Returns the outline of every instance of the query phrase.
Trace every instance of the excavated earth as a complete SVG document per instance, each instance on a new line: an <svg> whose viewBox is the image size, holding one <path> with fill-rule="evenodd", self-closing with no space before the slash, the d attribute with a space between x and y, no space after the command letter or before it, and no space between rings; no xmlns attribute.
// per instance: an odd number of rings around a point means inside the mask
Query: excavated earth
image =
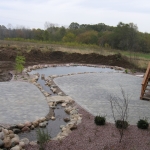
<svg viewBox="0 0 150 150"><path fill-rule="evenodd" d="M26 63L25 66L38 64L41 63L77 63L92 64L96 64L113 66L117 66L130 69L139 69L134 66L134 65L129 63L126 58L121 56L120 54L105 56L94 53L89 54L71 53L64 52L58 51L47 52L43 52L39 49L33 49L29 52L23 51L25 50L19 51L16 50L16 49L9 47L8 48L0 46L0 82L10 80L11 76L9 73L9 71L14 70L15 62L16 55L21 53L26 59Z"/></svg>

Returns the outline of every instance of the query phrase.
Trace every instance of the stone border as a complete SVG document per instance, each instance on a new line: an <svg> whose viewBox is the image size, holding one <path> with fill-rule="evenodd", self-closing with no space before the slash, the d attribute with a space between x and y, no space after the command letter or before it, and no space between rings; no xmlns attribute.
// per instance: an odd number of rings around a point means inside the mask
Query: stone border
<svg viewBox="0 0 150 150"><path fill-rule="evenodd" d="M44 91L41 85L37 83L38 79L39 79L40 75L39 73L35 74L32 76L27 73L33 70L51 67L64 66L68 67L73 66L83 66L101 68L108 68L124 72L125 70L124 68L115 66L110 66L86 64L76 64L70 63L72 64L58 64L60 65L54 64L37 65L26 67L23 71L24 74L28 75L27 82L29 82L33 84L38 87L45 97L46 97L49 107L54 109L58 103L61 103L61 106L65 108L64 109L66 113L70 114L70 118L64 118L64 121L68 122L70 122L65 125L61 125L60 128L61 128L61 132L54 138L51 140L61 140L66 137L70 132L71 134L71 130L76 129L78 124L81 123L82 119L82 114L78 114L78 109L74 106L73 105L74 101L71 97L67 96L63 96L66 95L62 92L56 92L58 91L58 87L56 85L52 85L53 80L54 78L66 76L71 75L81 74L94 73L98 73L96 72L89 72L73 73L65 75L52 75L47 78L45 78L45 74L41 75L41 79L45 80L45 85L49 86L53 93L57 93L58 96L50 96L49 92ZM22 149L26 146L25 145L29 144L29 140L26 138L19 140L19 136L16 134L22 131L30 131L30 129L33 129L38 126L41 127L46 127L47 123L48 125L48 119L55 120L55 116L46 116L32 122L27 122L23 124L13 125L8 128L2 127L0 127L0 147L4 146L6 148L11 148L10 150ZM33 145L37 144L36 142L32 141L31 140L30 144ZM17 75L12 77L13 81Z"/></svg>

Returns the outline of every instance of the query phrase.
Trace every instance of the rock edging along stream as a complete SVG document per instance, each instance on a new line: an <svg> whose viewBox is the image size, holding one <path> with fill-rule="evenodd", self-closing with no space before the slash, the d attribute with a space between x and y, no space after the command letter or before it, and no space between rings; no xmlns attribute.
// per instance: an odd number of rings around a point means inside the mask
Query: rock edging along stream
<svg viewBox="0 0 150 150"><path fill-rule="evenodd" d="M33 70L38 69L46 68L48 67L67 66L67 67L72 66L86 66L90 67L109 68L124 71L124 68L119 67L115 66L107 66L93 65L89 65L79 64L81 65L73 64L67 64L61 65L52 64L48 65L35 65L24 69L23 72L24 75L27 75L26 81L28 81L32 83L40 89L40 90L46 98L48 104L50 108L54 109L58 103L61 103L62 107L66 108L64 109L66 113L70 114L70 118L66 118L66 122L69 121L66 126L62 125L60 126L61 130L61 132L53 139L56 140L60 140L67 136L73 129L77 128L77 126L82 120L82 114L78 114L78 109L74 106L73 105L74 101L71 97L67 96L62 96L65 95L61 90L61 92L59 91L57 86L56 85L52 85L53 81L54 78L58 77L67 76L65 75L52 75L47 78L45 78L45 74L41 75L41 79L45 80L45 84L50 87L53 92L53 93L57 93L57 96L50 96L49 92L44 91L42 87L37 81L38 80L40 76L39 74L35 74L30 76L28 73ZM21 131L30 131L30 129L33 129L38 126L41 127L46 127L47 123L48 123L47 120L52 119L50 120L55 120L55 116L52 116L48 114L48 115L32 122L27 122L23 124L14 125L9 127L9 128L2 127L0 131L0 141L0 147L2 146L6 148L8 148L12 147L11 150L16 149L14 148L18 147L22 148L29 143L29 140L25 138L21 140L19 140L19 136L15 135ZM34 145L36 143L32 141L30 144ZM19 78L19 74L18 77L17 75L12 78L14 80L16 76ZM78 73L76 74L81 74L88 73L86 72L82 73ZM73 74L66 74L69 75L75 75L75 73L71 73ZM87 72L89 73L93 73L95 72Z"/></svg>

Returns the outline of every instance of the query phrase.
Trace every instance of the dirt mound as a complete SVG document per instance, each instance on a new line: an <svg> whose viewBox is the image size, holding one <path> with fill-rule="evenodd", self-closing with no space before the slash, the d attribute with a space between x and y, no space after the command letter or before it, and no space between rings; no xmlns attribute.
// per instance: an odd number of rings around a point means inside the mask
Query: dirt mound
<svg viewBox="0 0 150 150"><path fill-rule="evenodd" d="M114 66L118 66L131 69L136 67L131 64L119 54L106 56L101 55L94 53L89 54L71 53L63 52L59 51L45 52L40 51L42 50L37 49L33 49L28 53L24 51L22 53L23 57L24 55L26 59L26 65L30 64L45 63L81 63L94 64L109 65ZM6 49L0 48L0 61L10 61L14 62L18 52L14 49Z"/></svg>

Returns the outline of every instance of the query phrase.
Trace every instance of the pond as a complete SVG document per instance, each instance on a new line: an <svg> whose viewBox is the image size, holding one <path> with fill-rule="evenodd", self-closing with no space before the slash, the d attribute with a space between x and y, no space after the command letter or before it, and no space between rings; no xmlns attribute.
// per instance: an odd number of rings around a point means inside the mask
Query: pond
<svg viewBox="0 0 150 150"><path fill-rule="evenodd" d="M30 75L39 73L41 77L42 74L44 74L46 78L47 77L53 75L65 75L75 73L73 74L81 73L85 73L102 72L119 72L115 70L116 69L98 67L80 66L59 66L55 67L51 67L39 69L33 70L30 72L29 73ZM64 125L67 123L62 119L68 117L68 114L66 114L63 107L59 104L55 110L54 108L54 111L56 119L55 121L49 120L48 123L47 127L43 130L47 130L49 134L52 138L56 137L59 132L61 132L60 125ZM36 136L36 130L38 129L36 129L29 132L21 133L18 135L22 138L25 137L29 139L31 141L35 141L37 137ZM54 94L50 89L50 87L45 85L45 80L42 80L40 76L37 82L42 86L44 90L54 96L58 94Z"/></svg>

